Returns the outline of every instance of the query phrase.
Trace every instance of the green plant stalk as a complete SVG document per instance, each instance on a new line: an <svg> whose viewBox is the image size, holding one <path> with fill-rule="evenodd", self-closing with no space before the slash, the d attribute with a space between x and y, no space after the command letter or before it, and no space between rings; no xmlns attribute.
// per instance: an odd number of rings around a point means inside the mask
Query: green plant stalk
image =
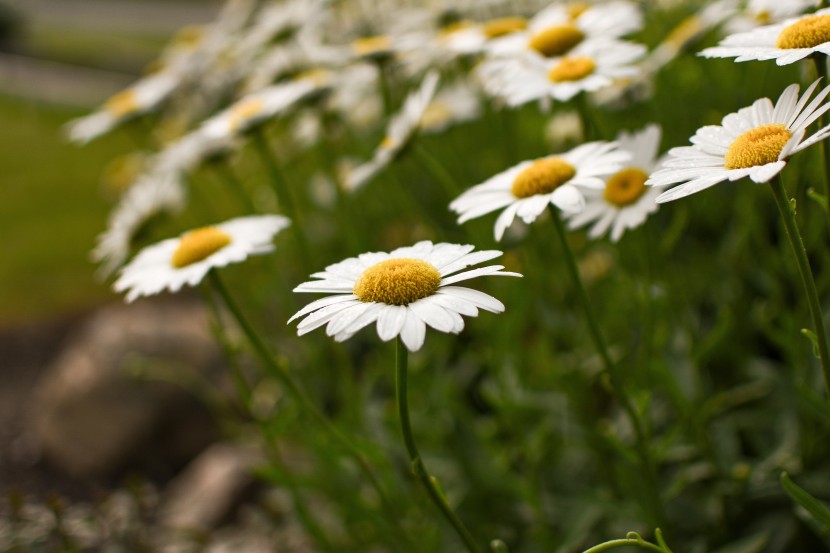
<svg viewBox="0 0 830 553"><path fill-rule="evenodd" d="M419 479L433 502L456 531L470 553L483 553L466 527L453 511L442 492L428 472L424 464L413 437L410 421L407 394L408 352L404 346L400 337L396 337L395 361L396 371L396 397L403 438L410 458L412 470Z"/></svg>
<svg viewBox="0 0 830 553"><path fill-rule="evenodd" d="M234 173L230 166L226 162L220 161L216 161L210 164L210 165L224 182L227 187L233 190L235 194L239 199L242 204L249 213L255 214L260 212L249 195L244 190L241 183Z"/></svg>
<svg viewBox="0 0 830 553"><path fill-rule="evenodd" d="M441 185L449 198L453 199L460 193L461 189L456 180L444 165L425 148L418 142L417 137L413 140L412 149L417 159Z"/></svg>
<svg viewBox="0 0 830 553"><path fill-rule="evenodd" d="M813 322L817 339L820 361L826 390L830 396L830 353L828 349L827 338L824 326L823 316L814 278L804 244L798 229L795 218L795 212L788 200L779 174L770 183L774 198L784 224L786 234L796 259L804 290Z"/></svg>
<svg viewBox="0 0 830 553"><path fill-rule="evenodd" d="M375 490L384 506L388 509L391 505L380 483L368 462L354 444L343 435L313 403L300 386L282 366L275 361L268 348L247 320L231 297L216 270L210 270L209 277L213 286L240 327L253 348L261 363L271 375L283 383L288 391L323 429L346 451L352 456ZM394 513L397 511L393 508L387 512Z"/></svg>
<svg viewBox="0 0 830 553"><path fill-rule="evenodd" d="M303 230L303 224L300 214L287 183L284 178L281 170L271 151L267 138L262 128L258 128L253 131L253 140L262 162L269 174L271 184L281 206L286 210L286 214L292 221L291 230L296 242L297 249L307 271L311 267L307 240Z"/></svg>
<svg viewBox="0 0 830 553"><path fill-rule="evenodd" d="M821 193L826 199L830 193L830 141L826 140L821 140L824 172L824 185ZM817 74L826 86L828 76L826 55L822 54L813 54L812 58L814 62ZM819 122L820 129L827 124L827 113L820 115ZM830 223L830 202L828 202L828 209L825 210L825 214L828 219L828 223Z"/></svg>
<svg viewBox="0 0 830 553"><path fill-rule="evenodd" d="M214 322L215 333L224 351L232 370L238 393L241 397L246 415L256 422L256 426L263 438L270 458L277 470L285 474L289 472L266 422L255 416L252 410L252 391L243 374L236 354L227 336L218 306L209 289L203 288L203 296L210 309ZM324 551L334 551L334 548L320 525L313 516L293 478L285 478L285 483L291 495L294 508L303 526L317 542Z"/></svg>
<svg viewBox="0 0 830 553"><path fill-rule="evenodd" d="M635 446L647 484L647 499L651 506L652 513L658 525L662 525L665 520L664 508L656 479L656 467L648 450L647 438L639 415L620 382L616 366L609 353L607 346L594 316L588 296L584 287L574 255L567 240L566 232L561 217L557 208L550 204L549 209L561 247L565 254L567 267L577 292L578 300L582 307L591 337L597 350L600 355L614 395L626 413L631 423L635 433Z"/></svg>

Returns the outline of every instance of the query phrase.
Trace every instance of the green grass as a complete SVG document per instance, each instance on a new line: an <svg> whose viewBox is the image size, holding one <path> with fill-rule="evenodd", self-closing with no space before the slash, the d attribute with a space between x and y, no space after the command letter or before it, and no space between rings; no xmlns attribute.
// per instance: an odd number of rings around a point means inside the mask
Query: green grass
<svg viewBox="0 0 830 553"><path fill-rule="evenodd" d="M0 165L2 169L2 200L0 206L0 241L3 245L3 261L0 270L0 326L55 315L62 312L84 308L109 296L108 288L94 279L94 266L87 257L96 236L104 227L109 207L99 191L101 168L118 154L128 149L128 143L118 135L80 149L65 140L60 128L66 121L80 114L71 110L0 96Z"/></svg>

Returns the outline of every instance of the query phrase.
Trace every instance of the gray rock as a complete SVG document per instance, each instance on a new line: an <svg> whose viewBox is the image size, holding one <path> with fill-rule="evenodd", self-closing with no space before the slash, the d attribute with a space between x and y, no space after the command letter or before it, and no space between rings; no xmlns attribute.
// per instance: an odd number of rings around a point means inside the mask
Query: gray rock
<svg viewBox="0 0 830 553"><path fill-rule="evenodd" d="M159 518L161 524L169 529L206 532L216 527L233 514L236 508L254 487L255 479L252 471L256 463L261 462L261 457L255 449L230 444L221 443L211 446L190 463L186 469L170 483L164 493Z"/></svg>
<svg viewBox="0 0 830 553"><path fill-rule="evenodd" d="M43 455L65 472L76 477L106 477L126 468L140 468L165 477L206 446L215 437L215 428L208 413L181 384L193 380L187 376L195 371L214 379L222 365L222 357L210 332L208 316L198 304L164 298L104 308L92 316L72 338L38 383L33 404L35 434Z"/></svg>

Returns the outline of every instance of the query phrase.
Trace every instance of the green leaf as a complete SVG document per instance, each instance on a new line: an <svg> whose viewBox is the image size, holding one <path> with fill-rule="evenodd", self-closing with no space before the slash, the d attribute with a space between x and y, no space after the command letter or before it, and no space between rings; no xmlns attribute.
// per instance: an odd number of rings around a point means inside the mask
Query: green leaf
<svg viewBox="0 0 830 553"><path fill-rule="evenodd" d="M815 202L821 206L824 211L828 210L828 198L824 195L817 192L814 188L810 187L807 192L808 197Z"/></svg>
<svg viewBox="0 0 830 553"><path fill-rule="evenodd" d="M809 329L803 328L800 332L809 339L812 344L813 348L813 353L816 358L820 358L819 349L818 339L815 333Z"/></svg>
<svg viewBox="0 0 830 553"><path fill-rule="evenodd" d="M813 518L817 522L826 530L830 530L830 510L821 502L812 496L802 488L795 484L789 477L786 472L782 472L780 479L782 486L792 500L807 511Z"/></svg>

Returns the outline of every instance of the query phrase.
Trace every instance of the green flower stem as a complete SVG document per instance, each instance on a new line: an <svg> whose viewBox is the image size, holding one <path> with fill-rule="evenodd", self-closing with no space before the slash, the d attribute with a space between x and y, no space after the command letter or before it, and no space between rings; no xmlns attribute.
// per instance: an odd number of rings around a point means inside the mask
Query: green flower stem
<svg viewBox="0 0 830 553"><path fill-rule="evenodd" d="M364 474L376 491L383 505L388 509L391 505L386 496L380 483L368 462L358 448L349 440L321 413L295 380L291 376L282 365L276 362L267 347L244 316L228 292L216 270L210 270L209 275L211 283L242 330L263 365L271 375L278 379L285 386L288 391L324 430L346 451L353 457ZM394 507L389 513L396 513Z"/></svg>
<svg viewBox="0 0 830 553"><path fill-rule="evenodd" d="M277 162L274 157L263 129L259 128L253 131L253 140L262 162L270 176L270 181L279 202L292 222L291 230L296 242L297 249L306 269L311 268L308 244L303 229L303 223L287 183Z"/></svg>
<svg viewBox="0 0 830 553"><path fill-rule="evenodd" d="M827 207L825 214L830 222L830 197L827 196L830 192L830 141L826 140L821 140L824 171L824 186L820 193L828 200ZM812 56L818 76L822 79L822 84L826 85L828 76L826 55L822 54L815 54ZM827 123L828 117L826 113L820 116L819 124L822 129Z"/></svg>
<svg viewBox="0 0 830 553"><path fill-rule="evenodd" d="M232 374L237 387L237 392L242 399L245 415L255 422L258 429L263 438L270 459L277 470L283 474L289 474L288 469L277 446L275 438L270 431L267 423L254 415L252 411L252 391L250 386L242 373L238 358L237 353L231 344L224 326L218 306L209 289L203 288L203 296L208 306L214 321L214 331L224 351L232 370ZM304 527L312 536L321 548L326 551L335 551L331 542L313 515L294 480L289 477L285 479L285 484L292 498L292 502L297 515Z"/></svg>
<svg viewBox="0 0 830 553"><path fill-rule="evenodd" d="M208 288L200 287L203 292L202 296L209 309L214 322L213 327L214 333L217 338L227 357L231 368L231 375L238 394L246 411L250 412L252 403L253 391L244 374L235 354L234 349L229 340L223 324L221 314L217 303L215 299Z"/></svg>
<svg viewBox="0 0 830 553"><path fill-rule="evenodd" d="M456 531L470 553L483 553L466 527L453 511L433 477L429 475L414 440L410 423L407 393L408 353L400 337L396 337L396 395L403 438L410 458L412 469L423 485L433 502Z"/></svg>
<svg viewBox="0 0 830 553"><path fill-rule="evenodd" d="M388 119L392 114L392 94L389 76L388 73L389 69L389 65L384 59L379 59L375 61L378 73L379 85L381 94L383 113L385 118Z"/></svg>
<svg viewBox="0 0 830 553"><path fill-rule="evenodd" d="M461 189L454 177L450 173L446 167L415 139L412 145L412 149L419 162L428 170L435 180L439 182L444 189L448 197L453 200L459 194Z"/></svg>
<svg viewBox="0 0 830 553"><path fill-rule="evenodd" d="M624 389L618 375L616 366L610 355L605 341L594 316L589 299L581 279L576 261L567 239L566 232L558 209L551 204L549 208L560 244L565 254L566 264L577 292L577 296L585 315L588 324L589 332L597 350L600 355L614 395L626 413L631 423L635 433L636 449L647 485L646 496L656 522L661 525L665 519L663 504L656 479L656 466L649 453L647 437L643 428L643 424L637 411Z"/></svg>
<svg viewBox="0 0 830 553"><path fill-rule="evenodd" d="M770 182L773 194L784 225L786 234L796 259L799 271L811 314L818 347L822 371L826 390L830 395L830 353L828 347L822 312L814 279L805 248L795 220L795 211L788 200L779 174Z"/></svg>
<svg viewBox="0 0 830 553"><path fill-rule="evenodd" d="M259 212L252 199L245 191L241 183L227 163L222 161L217 161L210 164L210 167L214 169L216 173L224 182L227 187L233 190L236 195L249 213L255 214Z"/></svg>

